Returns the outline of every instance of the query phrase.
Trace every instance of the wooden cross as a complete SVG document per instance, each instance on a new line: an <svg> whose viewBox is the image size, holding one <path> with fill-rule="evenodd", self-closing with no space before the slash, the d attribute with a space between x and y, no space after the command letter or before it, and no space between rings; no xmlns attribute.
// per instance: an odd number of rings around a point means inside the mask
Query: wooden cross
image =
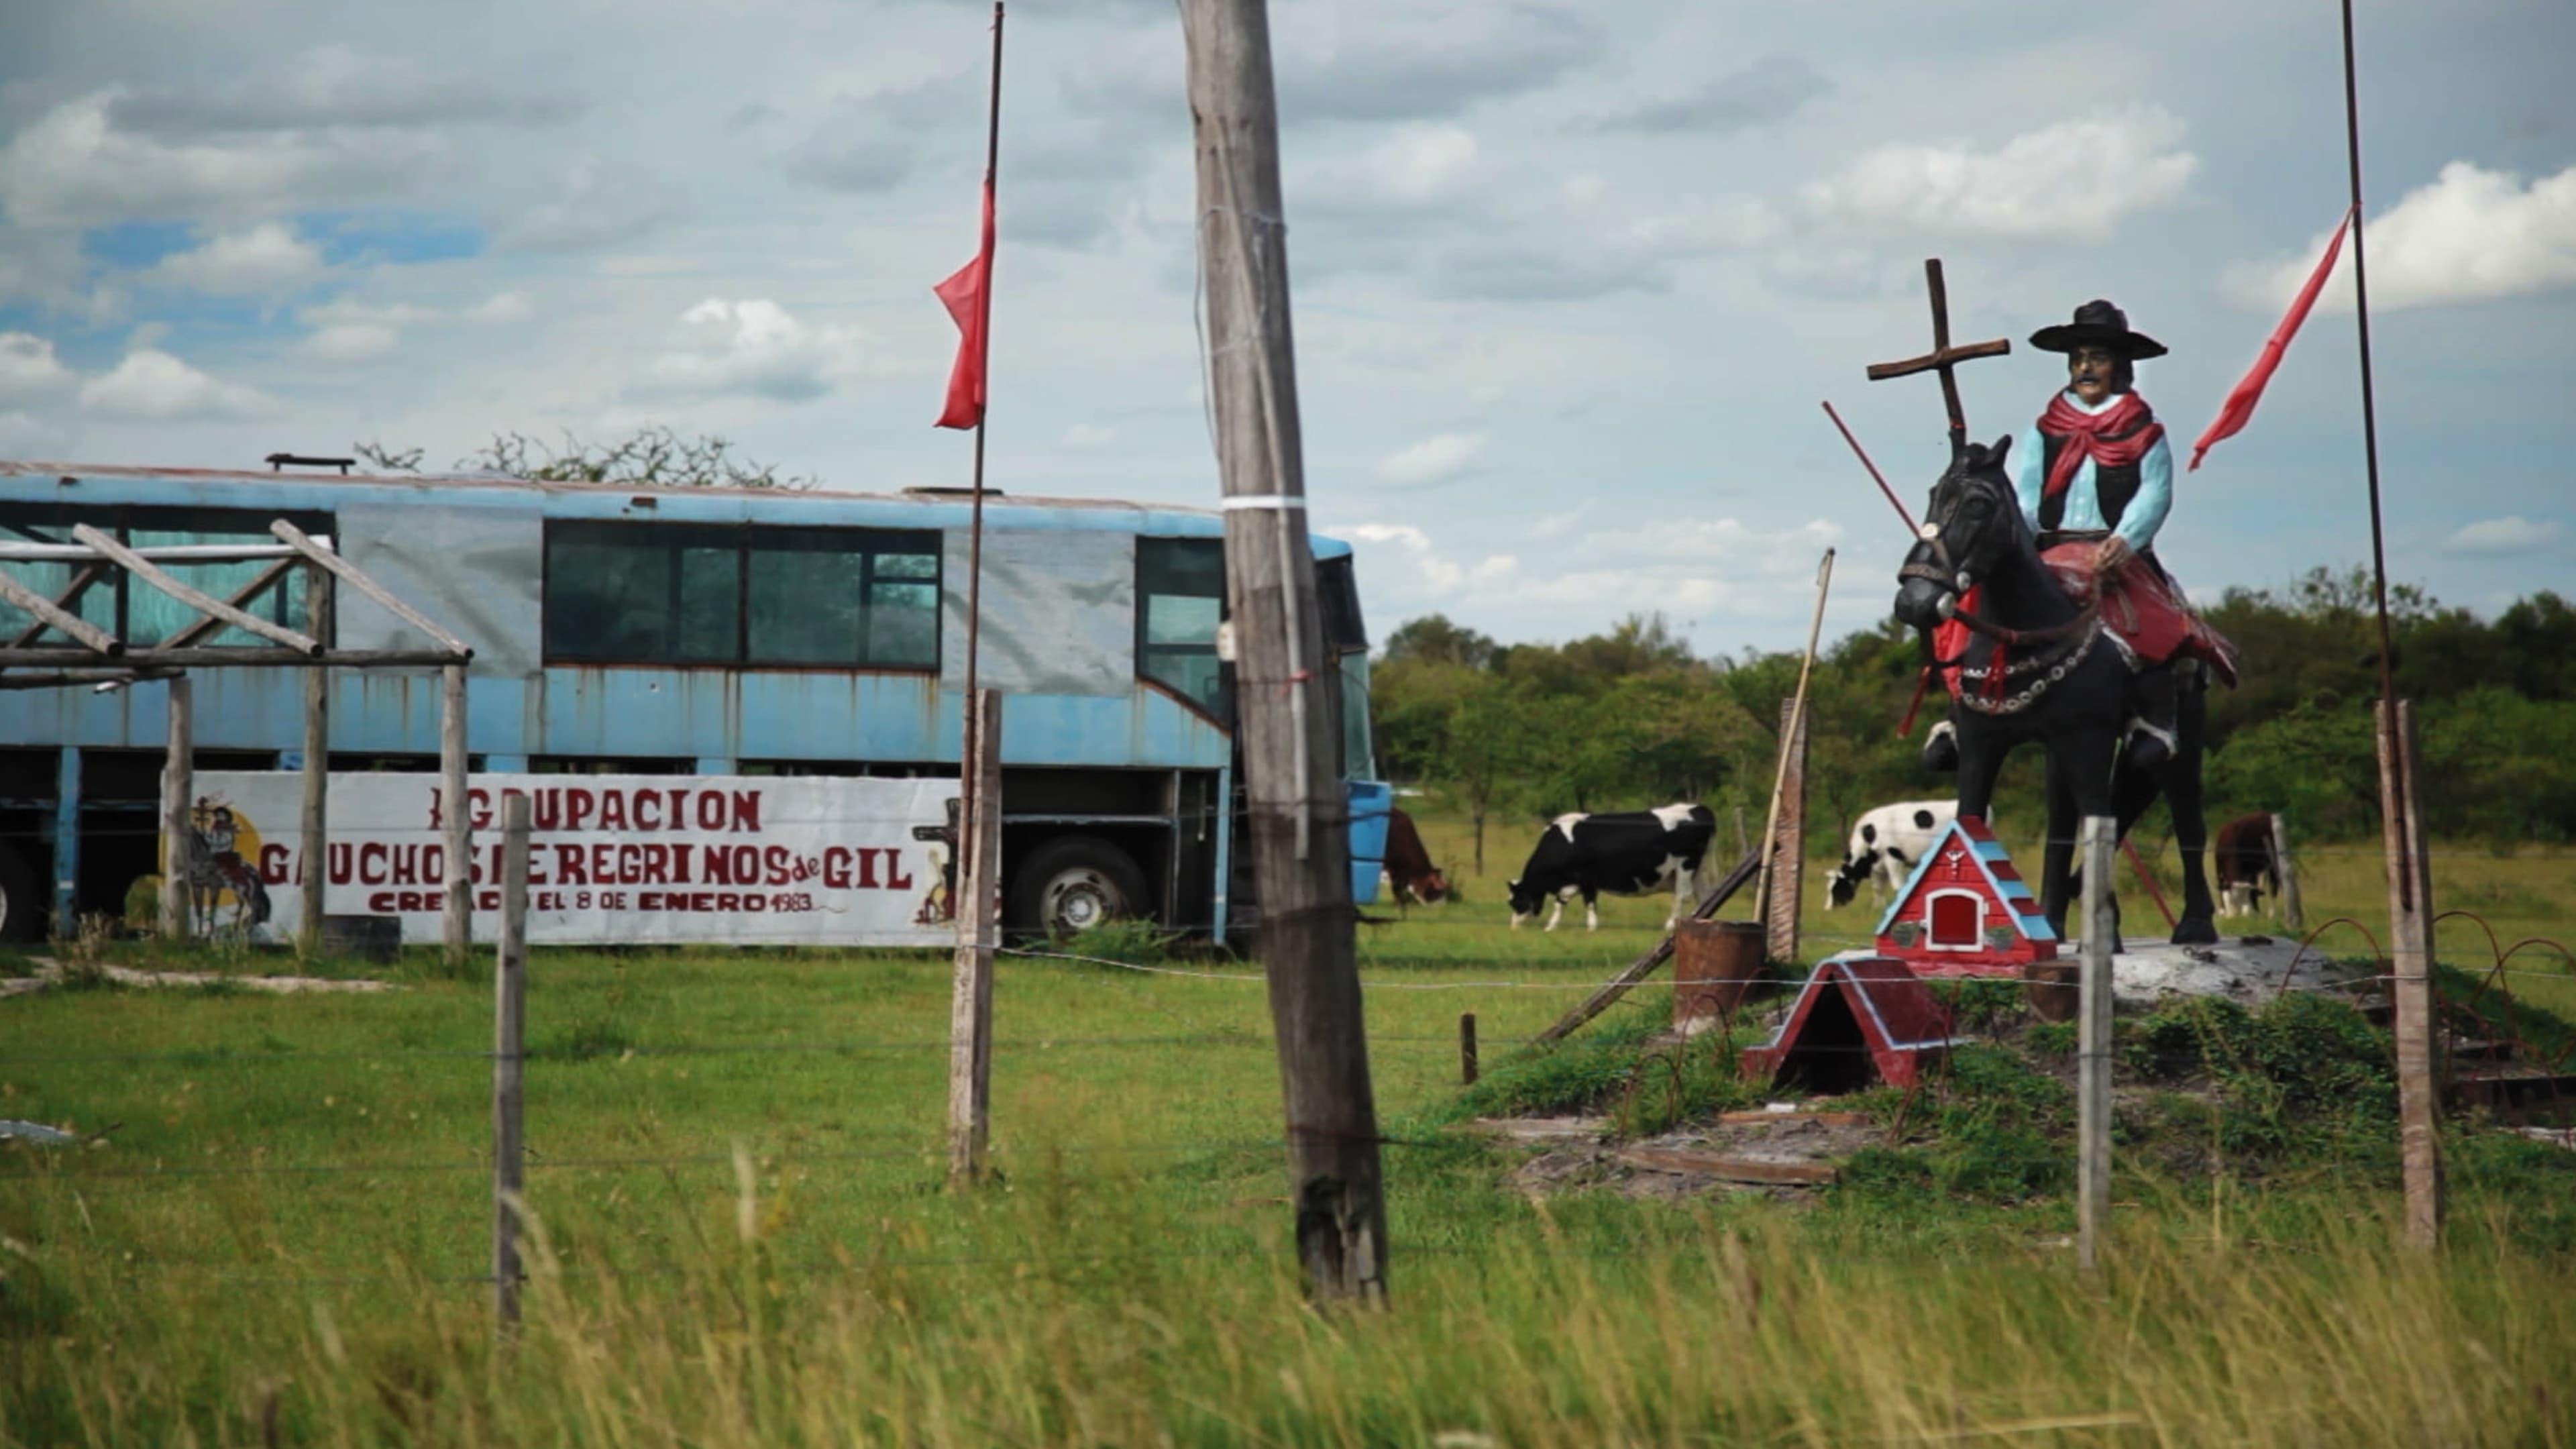
<svg viewBox="0 0 2576 1449"><path fill-rule="evenodd" d="M1931 353L1906 360L1868 365L1868 380L1884 380L1929 371L1939 372L1948 417L1953 459L1964 454L1966 438L1964 416L1953 368L1960 362L2009 354L2011 346L2007 338L1952 347L1950 340L1945 283L1939 258L1926 259L1925 268L1932 316L1935 348Z"/></svg>

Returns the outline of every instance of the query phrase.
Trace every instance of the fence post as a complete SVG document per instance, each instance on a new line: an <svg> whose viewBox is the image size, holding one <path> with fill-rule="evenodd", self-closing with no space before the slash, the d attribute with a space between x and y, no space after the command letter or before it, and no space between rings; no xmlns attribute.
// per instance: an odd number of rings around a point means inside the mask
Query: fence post
<svg viewBox="0 0 2576 1449"><path fill-rule="evenodd" d="M529 801L523 793L511 792L503 800L504 850L501 910L496 953L493 1093L494 1189L492 1272L495 1318L505 1334L519 1319L520 1258L518 1246L524 1182L523 1085L529 818Z"/></svg>
<svg viewBox="0 0 2576 1449"><path fill-rule="evenodd" d="M2296 935L2304 931L2304 913L2296 859L2291 850L2285 814L2273 813L2270 818L2274 861L2278 872L2278 914L2284 929Z"/></svg>
<svg viewBox="0 0 2576 1449"><path fill-rule="evenodd" d="M2107 1223L2109 1192L2113 1002L2111 959L2117 942L2113 910L2112 874L2117 825L2113 818L2095 816L2082 819L2083 919L2079 1038L2079 1264L2088 1271L2098 1267L2100 1238Z"/></svg>
<svg viewBox="0 0 2576 1449"><path fill-rule="evenodd" d="M164 865L159 924L161 937L168 941L187 941L192 931L194 833L192 815L193 791L191 678L183 674L167 681L167 738L163 788Z"/></svg>
<svg viewBox="0 0 2576 1449"><path fill-rule="evenodd" d="M983 1178L989 1129L994 954L998 939L996 902L1001 850L1000 692L986 689L964 701L972 715L961 773L968 785L956 861L957 885L953 909L957 935L953 970L948 1117L950 1182L960 1186Z"/></svg>
<svg viewBox="0 0 2576 1449"><path fill-rule="evenodd" d="M327 883L327 809L330 681L327 667L317 663L304 670L304 714L300 844L301 851L299 945L307 954L318 953L321 945ZM318 565L307 564L302 573L308 632L328 648L333 634L333 596L329 574Z"/></svg>
<svg viewBox="0 0 2576 1449"><path fill-rule="evenodd" d="M1781 702L1781 722L1784 756L1780 772L1776 830L1767 844L1770 864L1764 906L1766 913L1766 953L1771 960L1794 962L1799 960L1800 914L1803 896L1805 777L1810 730L1804 695Z"/></svg>
<svg viewBox="0 0 2576 1449"><path fill-rule="evenodd" d="M2418 734L2411 700L2381 701L2377 718L2393 973L2391 988L2399 1092L2402 1172L2406 1214L2405 1239L2410 1247L2429 1248L2437 1243L2444 1213L2444 1186L2438 1134L2440 1104L2435 1076L2437 1014L2431 977L2430 874L2424 851L2415 768Z"/></svg>
<svg viewBox="0 0 2576 1449"><path fill-rule="evenodd" d="M441 715L440 728L445 870L442 925L445 955L451 967L463 967L470 948L472 897L471 842L469 816L465 665L451 664L442 667Z"/></svg>
<svg viewBox="0 0 2576 1449"><path fill-rule="evenodd" d="M1460 1015L1459 1032L1462 1085L1473 1085L1479 1078L1479 1053L1477 1035L1477 1019L1473 1012Z"/></svg>

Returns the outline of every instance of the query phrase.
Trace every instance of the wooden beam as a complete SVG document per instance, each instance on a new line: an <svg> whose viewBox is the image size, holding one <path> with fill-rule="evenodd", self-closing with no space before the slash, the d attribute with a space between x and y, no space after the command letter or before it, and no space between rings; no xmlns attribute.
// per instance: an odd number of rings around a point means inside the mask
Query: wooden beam
<svg viewBox="0 0 2576 1449"><path fill-rule="evenodd" d="M445 649L470 659L474 651L464 642L391 593L336 552L323 547L283 518L272 521L271 532L404 622L426 634Z"/></svg>
<svg viewBox="0 0 2576 1449"><path fill-rule="evenodd" d="M90 587L108 575L108 566L102 563L91 563L83 569L53 601L56 608L70 613ZM40 617L20 633L5 647L13 649L31 644L51 626L44 618ZM122 642L118 641L116 652L122 652Z"/></svg>
<svg viewBox="0 0 2576 1449"><path fill-rule="evenodd" d="M1657 945L1535 1037L1532 1044L1548 1044L1562 1039L1593 1019L1624 996L1672 956L1675 940L1674 934L1668 931ZM1757 874L1763 857L1759 851L1748 854L1693 911L1693 919L1708 919Z"/></svg>
<svg viewBox="0 0 2576 1449"><path fill-rule="evenodd" d="M1839 1175L1832 1163L1747 1157L1705 1150L1626 1147L1616 1153L1619 1162L1653 1171L1711 1177L1727 1181L1771 1185L1822 1185L1834 1183Z"/></svg>
<svg viewBox="0 0 2576 1449"><path fill-rule="evenodd" d="M158 563L203 564L246 562L293 558L293 549L277 544L236 544L172 545L129 547L133 554ZM85 544L48 544L0 541L0 562L34 563L51 562L94 562L105 556L96 548Z"/></svg>
<svg viewBox="0 0 2576 1449"><path fill-rule="evenodd" d="M115 657L125 653L125 644L108 632L68 611L54 601L27 587L5 572L0 572L0 598L33 615L40 623L26 634L40 633L43 627L51 627L87 645L91 663L100 655Z"/></svg>
<svg viewBox="0 0 2576 1449"><path fill-rule="evenodd" d="M0 691L8 691L117 684L122 685L177 677L179 671L151 669L95 669L59 671L36 674L0 674Z"/></svg>
<svg viewBox="0 0 2576 1449"><path fill-rule="evenodd" d="M160 932L165 941L184 941L191 935L193 833L192 708L190 681L183 676L168 681L166 750L163 777L162 825L164 840L163 888L160 906Z"/></svg>
<svg viewBox="0 0 2576 1449"><path fill-rule="evenodd" d="M984 1178L989 1135L994 953L999 940L996 907L1001 855L1002 788L1000 762L1001 694L994 690L979 690L967 700L969 715L962 775L972 775L972 788L963 793L971 814L961 818L959 854L955 862L957 888L952 907L956 930L953 976L948 1107L949 1176L952 1185L968 1185Z"/></svg>
<svg viewBox="0 0 2576 1449"><path fill-rule="evenodd" d="M327 809L330 683L328 667L318 664L304 675L304 715L300 847L302 866L298 939L308 955L320 952L328 881ZM305 563L303 583L307 620L317 637L327 642L333 635L331 579L326 571Z"/></svg>
<svg viewBox="0 0 2576 1449"><path fill-rule="evenodd" d="M296 567L298 561L290 557L276 562L230 596L226 602L236 608L242 608ZM188 647L220 627L217 620L202 617L159 642L158 647L173 648Z"/></svg>
<svg viewBox="0 0 2576 1449"><path fill-rule="evenodd" d="M1964 361L2010 354L2011 345L2008 339L1996 339L1990 341L1960 345L1902 361L1867 365L1866 372L1869 380L1885 380L1911 375Z"/></svg>
<svg viewBox="0 0 2576 1449"><path fill-rule="evenodd" d="M92 526L83 523L74 526L74 536L98 550L110 560L126 568L129 574L187 606L307 655L321 654L324 646L308 635L262 620L185 584Z"/></svg>

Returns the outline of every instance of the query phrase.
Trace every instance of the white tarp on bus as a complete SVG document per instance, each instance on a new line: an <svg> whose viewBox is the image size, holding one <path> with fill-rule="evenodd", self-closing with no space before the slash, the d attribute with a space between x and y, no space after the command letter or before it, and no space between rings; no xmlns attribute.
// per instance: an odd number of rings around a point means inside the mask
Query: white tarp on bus
<svg viewBox="0 0 2576 1449"><path fill-rule="evenodd" d="M679 943L937 946L954 942L947 871L956 779L786 778L476 774L468 785L475 937L490 941L499 927L503 797L523 793L531 803L529 937L536 944ZM400 917L407 944L439 940L446 862L438 776L427 772L334 775L327 794L327 913ZM309 864L301 837L301 776L292 772L199 772L193 779L201 929L246 931L257 940L289 940L297 927Z"/></svg>

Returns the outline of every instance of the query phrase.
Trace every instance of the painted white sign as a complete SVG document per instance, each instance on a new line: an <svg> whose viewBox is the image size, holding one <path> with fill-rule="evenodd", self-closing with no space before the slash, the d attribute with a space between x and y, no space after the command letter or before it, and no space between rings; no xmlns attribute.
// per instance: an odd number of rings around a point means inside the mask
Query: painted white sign
<svg viewBox="0 0 2576 1449"><path fill-rule="evenodd" d="M502 799L524 793L531 807L528 937L536 943L676 943L942 946L954 941L947 867L958 781L935 779L477 775L468 782L475 937L497 936L502 872ZM327 793L327 913L399 916L407 944L439 940L446 868L442 803L435 773L370 773L333 776ZM311 866L301 841L301 776L291 772L199 772L193 779L200 915L216 931L239 928L264 941L292 937Z"/></svg>

